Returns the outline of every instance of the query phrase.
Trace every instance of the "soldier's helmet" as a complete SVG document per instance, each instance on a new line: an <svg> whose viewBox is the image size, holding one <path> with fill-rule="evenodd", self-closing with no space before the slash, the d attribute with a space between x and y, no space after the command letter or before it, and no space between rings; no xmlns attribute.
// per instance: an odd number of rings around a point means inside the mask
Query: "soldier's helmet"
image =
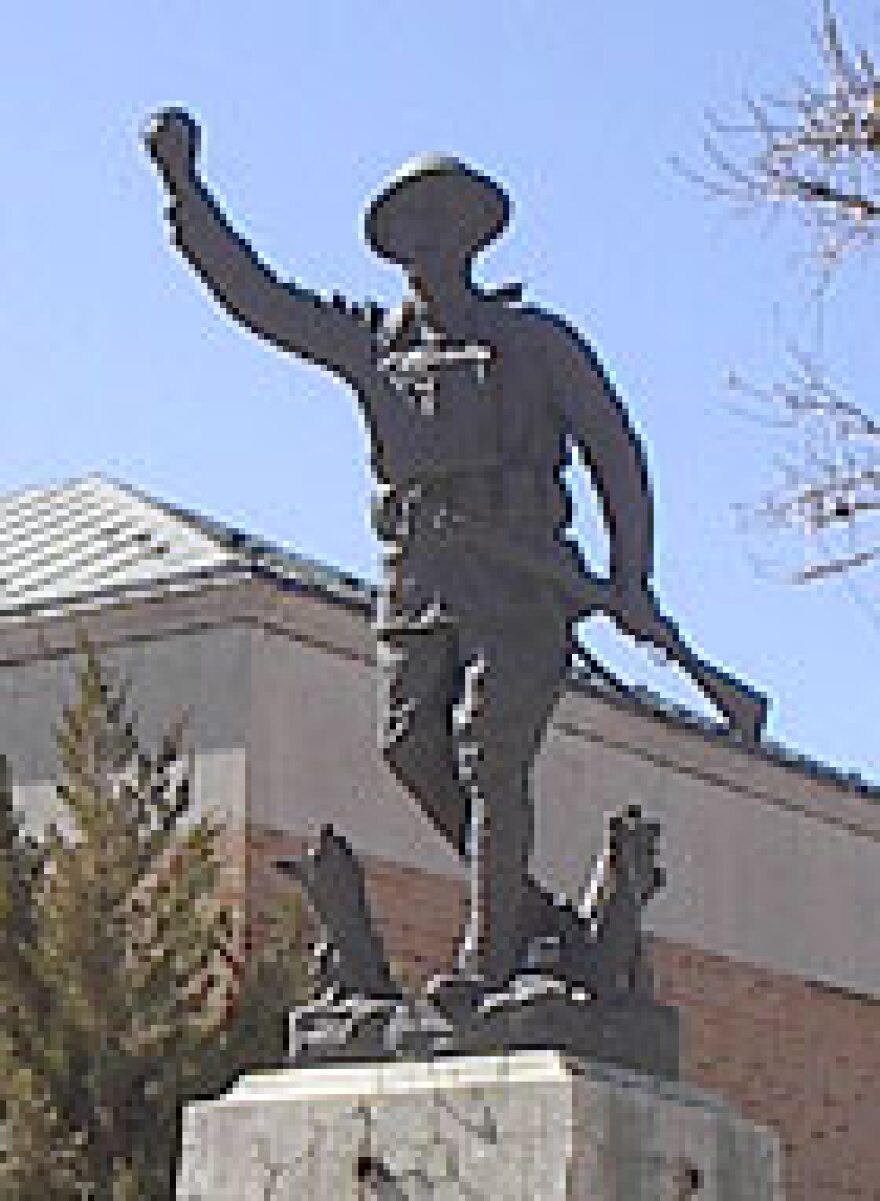
<svg viewBox="0 0 880 1201"><path fill-rule="evenodd" d="M470 258L499 236L510 220L510 202L502 188L486 176L452 157L434 155L414 160L404 165L382 188L372 202L366 214L365 235L370 246L381 257L404 266L417 264L426 247L441 249L452 256Z"/></svg>

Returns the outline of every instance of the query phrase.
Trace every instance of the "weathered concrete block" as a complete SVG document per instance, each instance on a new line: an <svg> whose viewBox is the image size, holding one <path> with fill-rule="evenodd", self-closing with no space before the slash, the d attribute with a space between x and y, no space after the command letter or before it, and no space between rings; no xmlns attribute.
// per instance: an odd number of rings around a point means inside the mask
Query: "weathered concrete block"
<svg viewBox="0 0 880 1201"><path fill-rule="evenodd" d="M531 1051L488 1057L453 1057L431 1061L278 1070L244 1076L223 1098L191 1104L185 1111L177 1201L454 1201L782 1201L780 1148L775 1134L739 1117L719 1099L696 1089L592 1062L574 1061L555 1052Z"/></svg>

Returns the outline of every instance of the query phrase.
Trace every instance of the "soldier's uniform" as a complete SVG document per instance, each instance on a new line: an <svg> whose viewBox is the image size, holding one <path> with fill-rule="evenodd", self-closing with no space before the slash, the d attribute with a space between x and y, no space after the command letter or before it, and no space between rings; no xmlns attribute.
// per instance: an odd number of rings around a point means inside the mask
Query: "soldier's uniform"
<svg viewBox="0 0 880 1201"><path fill-rule="evenodd" d="M567 506L548 462L523 458L528 446L511 445L510 413L492 375L491 346L446 344L415 313L404 335L379 341L379 365L389 393L370 407L375 465L380 481L375 526L384 546L385 572L378 616L380 742L388 763L440 829L464 853L479 852L481 893L465 946L466 955L487 976L510 966L533 828L528 772L565 677L569 646L568 615L551 583L519 562L518 543L532 545L532 563L540 562L539 544L558 559L564 552L552 535ZM574 554L569 559L573 579L578 578ZM468 834L480 840L480 847L468 847ZM550 415L532 413L537 426Z"/></svg>

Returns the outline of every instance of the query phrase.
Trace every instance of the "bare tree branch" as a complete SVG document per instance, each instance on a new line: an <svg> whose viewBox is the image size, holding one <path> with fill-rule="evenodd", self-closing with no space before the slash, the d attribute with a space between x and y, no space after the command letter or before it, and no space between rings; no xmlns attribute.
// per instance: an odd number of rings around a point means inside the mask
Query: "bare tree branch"
<svg viewBox="0 0 880 1201"><path fill-rule="evenodd" d="M766 497L741 512L745 526L760 527L764 535L799 534L802 550L824 556L785 574L794 582L808 582L875 561L880 555L880 548L858 549L856 539L871 535L870 522L880 516L880 425L836 390L828 381L820 365L810 356L791 346L789 372L781 381L765 389L731 376L731 387L764 410L775 429L790 433L791 449L775 455L776 480ZM818 534L826 536L820 544Z"/></svg>
<svg viewBox="0 0 880 1201"><path fill-rule="evenodd" d="M704 147L707 170L696 170L679 165L679 169L715 196L750 205L769 203L793 205L813 236L817 260L824 270L833 265L849 250L872 243L880 231L880 85L872 55L860 48L852 57L846 54L837 21L826 0L818 43L824 77L819 86L797 80L790 95L779 97L744 97L745 119L731 124L710 113Z"/></svg>

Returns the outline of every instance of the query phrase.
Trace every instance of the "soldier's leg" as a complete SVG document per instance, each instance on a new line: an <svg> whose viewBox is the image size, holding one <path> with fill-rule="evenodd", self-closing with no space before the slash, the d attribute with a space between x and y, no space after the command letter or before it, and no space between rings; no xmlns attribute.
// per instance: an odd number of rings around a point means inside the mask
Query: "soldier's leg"
<svg viewBox="0 0 880 1201"><path fill-rule="evenodd" d="M462 855L466 852L467 816L465 799L457 777L451 725L452 708L458 689L457 637L454 628L446 624L425 632L399 631L381 638L378 645L379 681L379 742L384 758L395 778L408 790L437 829Z"/></svg>
<svg viewBox="0 0 880 1201"><path fill-rule="evenodd" d="M497 985L506 981L516 968L526 933L523 918L530 908L529 897L535 889L526 872L533 842L534 824L531 790L531 768L565 678L568 653L568 634L538 620L494 631L489 638L467 641L473 649L466 666L463 690L455 709L454 730L458 753L459 775L469 803L470 910L467 930L458 966Z"/></svg>

